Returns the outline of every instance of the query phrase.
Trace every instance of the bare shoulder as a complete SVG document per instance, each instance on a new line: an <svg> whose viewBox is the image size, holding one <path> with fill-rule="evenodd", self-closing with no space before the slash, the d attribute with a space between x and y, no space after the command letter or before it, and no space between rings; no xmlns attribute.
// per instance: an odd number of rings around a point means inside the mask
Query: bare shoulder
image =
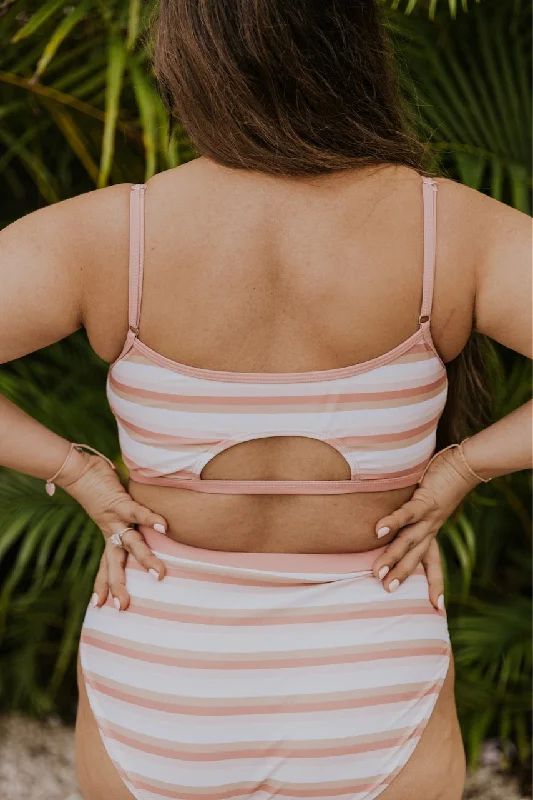
<svg viewBox="0 0 533 800"><path fill-rule="evenodd" d="M63 273L71 280L77 280L80 291L85 283L91 281L104 255L118 238L120 247L124 246L125 225L128 217L128 198L131 184L121 184L87 192L41 208L22 217L9 225L0 232L0 269L7 266L13 258L24 259L29 277L38 264L44 278L49 278L51 273L59 279Z"/></svg>
<svg viewBox="0 0 533 800"><path fill-rule="evenodd" d="M530 215L486 194L447 178L438 178L440 211L440 221L455 243L459 262L471 277L473 290L472 318L475 329L511 349L530 357L532 352L531 327L532 261L533 226Z"/></svg>
<svg viewBox="0 0 533 800"><path fill-rule="evenodd" d="M450 178L439 176L435 178L438 190L437 211L437 249L442 248L449 255L454 251L459 260L472 274L476 281L490 268L490 264L502 249L507 250L509 256L515 254L523 259L531 246L532 222L529 215L483 192L472 188ZM416 171L403 169L403 179L408 180L417 175Z"/></svg>
<svg viewBox="0 0 533 800"><path fill-rule="evenodd" d="M84 193L49 208L50 217L54 217L54 227L69 231L70 243L69 251L64 253L67 263L66 268L72 268L72 254L75 254L75 262L80 272L79 276L81 296L81 322L86 327L92 309L104 300L106 295L115 291L124 292L127 286L127 269L129 246L129 206L132 183L122 183Z"/></svg>
<svg viewBox="0 0 533 800"><path fill-rule="evenodd" d="M129 190L124 187L113 187L83 194L37 210L17 220L3 229L0 235L0 346L0 360L4 362L21 356L52 343L72 333L84 324L84 302L85 288L91 284L95 267L102 259L102 249L110 241L112 228L121 213L128 214L124 198Z"/></svg>
<svg viewBox="0 0 533 800"><path fill-rule="evenodd" d="M437 181L439 198L442 208L442 215L454 217L457 228L464 233L467 240L477 241L480 254L493 246L499 239L513 234L517 236L530 235L531 219L529 215L483 192L472 188L450 178L438 177Z"/></svg>
<svg viewBox="0 0 533 800"><path fill-rule="evenodd" d="M121 184L87 192L38 209L20 218L5 228L0 234L4 240L15 237L22 230L33 239L45 235L46 239L55 240L58 247L64 242L90 243L95 225L100 225L106 218L113 217L123 203L123 199L129 192L130 184ZM61 232L61 240L57 241L56 234Z"/></svg>
<svg viewBox="0 0 533 800"><path fill-rule="evenodd" d="M83 232L83 239L81 243L84 248L88 263L97 269L98 265L109 261L110 257L114 258L117 252L123 252L128 239L129 201L132 183L123 183L85 193L68 202L72 202L71 214L77 218L82 224Z"/></svg>

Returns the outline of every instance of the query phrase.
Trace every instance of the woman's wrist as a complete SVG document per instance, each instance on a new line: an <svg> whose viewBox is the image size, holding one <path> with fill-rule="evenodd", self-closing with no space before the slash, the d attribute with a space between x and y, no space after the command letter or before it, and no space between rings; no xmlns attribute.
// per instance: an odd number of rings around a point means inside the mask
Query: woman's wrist
<svg viewBox="0 0 533 800"><path fill-rule="evenodd" d="M453 447L444 452L441 457L445 460L459 480L461 490L465 496L481 483L481 476L477 477L470 471L466 465L464 460L461 455L459 447Z"/></svg>
<svg viewBox="0 0 533 800"><path fill-rule="evenodd" d="M66 490L78 481L96 466L100 466L102 462L106 462L113 471L117 469L110 459L102 453L90 445L86 444L71 442L66 456L57 471L50 477L46 479L46 490L49 495L53 495L55 490L56 484Z"/></svg>
<svg viewBox="0 0 533 800"><path fill-rule="evenodd" d="M469 467L484 481L489 480L523 470L530 470L533 466L533 401L529 401L500 419L491 425L465 440L463 446L463 452Z"/></svg>
<svg viewBox="0 0 533 800"><path fill-rule="evenodd" d="M474 473L480 478L479 482L486 482L498 476L502 473L496 469L487 466L479 450L479 443L474 436L465 440L462 446L463 454L470 469Z"/></svg>
<svg viewBox="0 0 533 800"><path fill-rule="evenodd" d="M91 462L94 456L73 446L67 460L59 475L53 481L56 485L66 490L70 485L76 481L90 468Z"/></svg>

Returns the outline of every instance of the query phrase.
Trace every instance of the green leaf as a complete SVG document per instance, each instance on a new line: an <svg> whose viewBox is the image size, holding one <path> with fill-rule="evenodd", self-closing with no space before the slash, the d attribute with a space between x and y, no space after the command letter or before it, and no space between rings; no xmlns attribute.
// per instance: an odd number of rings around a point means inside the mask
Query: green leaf
<svg viewBox="0 0 533 800"><path fill-rule="evenodd" d="M156 172L157 122L157 113L154 98L154 90L142 68L134 58L129 59L129 69L140 115L146 158L145 182Z"/></svg>
<svg viewBox="0 0 533 800"><path fill-rule="evenodd" d="M47 21L50 16L54 14L57 10L65 5L65 0L48 0L48 2L43 3L39 9L17 33L12 37L11 42L16 43L34 33Z"/></svg>
<svg viewBox="0 0 533 800"><path fill-rule="evenodd" d="M113 160L116 129L119 111L119 104L122 86L122 82L125 65L126 53L121 39L113 35L109 44L108 52L106 100L105 105L105 121L102 145L102 150L98 183L99 188L107 185Z"/></svg>
<svg viewBox="0 0 533 800"><path fill-rule="evenodd" d="M31 138L36 135L39 131L31 130L26 132L25 136L17 138L13 135L4 127L0 129L0 136L7 148L2 160L5 164L6 159L12 154L16 154L30 176L34 178L41 194L50 203L54 203L60 198L54 187L54 177L49 171L44 161L28 147L24 145L24 138Z"/></svg>
<svg viewBox="0 0 533 800"><path fill-rule="evenodd" d="M54 56L60 46L80 20L85 16L87 11L90 6L90 0L84 0L78 5L72 8L53 33L44 49L41 57L38 62L34 77L35 80L40 77Z"/></svg>
<svg viewBox="0 0 533 800"><path fill-rule="evenodd" d="M456 152L455 157L458 172L462 182L466 185L477 190L481 189L483 176L486 166L486 159L479 156L466 153Z"/></svg>
<svg viewBox="0 0 533 800"><path fill-rule="evenodd" d="M404 14L409 15L418 8L423 5L428 7L428 16L433 22L435 19L439 0L406 0L406 4ZM455 19L457 15L457 0L447 0L448 11L451 18ZM400 8L401 0L389 0L392 9L396 9ZM461 0L461 8L465 13L468 9L468 5L467 0ZM441 5L445 4L446 0L441 0ZM480 2L480 0L473 0L476 2Z"/></svg>
<svg viewBox="0 0 533 800"><path fill-rule="evenodd" d="M95 183L97 182L99 174L98 168L92 157L82 132L74 120L71 114L65 109L58 107L52 105L49 110L59 129L61 130L72 150L77 156Z"/></svg>
<svg viewBox="0 0 533 800"><path fill-rule="evenodd" d="M126 46L127 50L132 50L136 41L139 29L140 4L140 0L129 0L128 32L127 37Z"/></svg>

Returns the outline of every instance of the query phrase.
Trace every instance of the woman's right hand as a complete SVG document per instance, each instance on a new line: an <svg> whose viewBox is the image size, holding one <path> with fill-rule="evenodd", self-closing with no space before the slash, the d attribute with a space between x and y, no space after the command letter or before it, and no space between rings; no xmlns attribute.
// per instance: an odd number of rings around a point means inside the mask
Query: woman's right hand
<svg viewBox="0 0 533 800"><path fill-rule="evenodd" d="M105 547L95 581L91 604L97 608L105 603L110 591L117 609L123 610L128 607L130 599L125 580L125 566L128 558L132 557L157 580L162 580L165 574L165 564L152 553L141 533L132 526L139 524L153 528L162 534L166 532L167 524L164 518L133 500L122 484L115 470L100 456L74 450L59 479L54 481L78 501L100 529L105 539ZM122 535L123 547L118 547L109 540L112 534L123 530L127 527L132 528Z"/></svg>
<svg viewBox="0 0 533 800"><path fill-rule="evenodd" d="M386 537L390 544L374 563L373 570L374 576L382 581L385 589L390 592L395 591L422 562L427 574L430 599L435 608L443 609L443 585L438 546L435 539L440 529L470 491L479 483L468 470L455 447L436 454L411 498L396 510L379 520L375 527L377 537Z"/></svg>

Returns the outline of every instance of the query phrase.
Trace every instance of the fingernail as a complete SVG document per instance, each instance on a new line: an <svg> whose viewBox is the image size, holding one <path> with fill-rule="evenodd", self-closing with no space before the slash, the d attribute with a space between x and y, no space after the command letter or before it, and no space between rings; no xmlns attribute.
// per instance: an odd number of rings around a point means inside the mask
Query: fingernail
<svg viewBox="0 0 533 800"><path fill-rule="evenodd" d="M113 601L115 608L120 611L120 602L119 598L115 597Z"/></svg>
<svg viewBox="0 0 533 800"><path fill-rule="evenodd" d="M443 596L442 594L438 596L437 602L437 606L439 610L444 610L444 594Z"/></svg>
<svg viewBox="0 0 533 800"><path fill-rule="evenodd" d="M388 588L389 592L393 592L396 591L400 584L399 580L397 579L393 579L395 580L391 581Z"/></svg>
<svg viewBox="0 0 533 800"><path fill-rule="evenodd" d="M97 607L98 606L99 598L98 594L94 592L91 598L91 604L93 607Z"/></svg>
<svg viewBox="0 0 533 800"><path fill-rule="evenodd" d="M159 574L155 569L151 568L150 570L149 568L149 573L157 580L159 580Z"/></svg>
<svg viewBox="0 0 533 800"><path fill-rule="evenodd" d="M380 538L387 535L389 532L390 534L390 528L385 526L378 529L377 533L377 537Z"/></svg>
<svg viewBox="0 0 533 800"><path fill-rule="evenodd" d="M165 526L160 523L155 523L153 526L153 527L156 531L161 533L164 534L166 533L166 529Z"/></svg>
<svg viewBox="0 0 533 800"><path fill-rule="evenodd" d="M388 566L384 566L379 570L378 575L380 580L382 580L388 573L390 569Z"/></svg>

